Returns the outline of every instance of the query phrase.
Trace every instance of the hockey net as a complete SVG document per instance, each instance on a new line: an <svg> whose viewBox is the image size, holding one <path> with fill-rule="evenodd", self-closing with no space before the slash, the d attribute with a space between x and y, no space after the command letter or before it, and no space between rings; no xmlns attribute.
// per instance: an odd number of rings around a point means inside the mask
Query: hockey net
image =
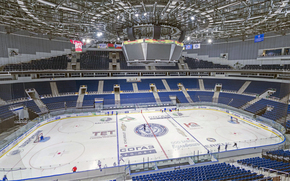
<svg viewBox="0 0 290 181"><path fill-rule="evenodd" d="M43 133L39 133L36 137L36 138L34 142L35 143L36 143L40 142L41 138L43 135Z"/></svg>

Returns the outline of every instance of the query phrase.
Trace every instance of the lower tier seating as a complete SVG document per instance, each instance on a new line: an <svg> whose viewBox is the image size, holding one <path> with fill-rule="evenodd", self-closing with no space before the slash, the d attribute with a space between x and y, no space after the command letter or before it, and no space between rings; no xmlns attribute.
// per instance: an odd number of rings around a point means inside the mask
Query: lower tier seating
<svg viewBox="0 0 290 181"><path fill-rule="evenodd" d="M251 171L239 168L229 164L223 163L218 163L220 164L216 164L204 166L189 168L178 170L163 172L151 174L146 174L132 177L132 181L155 180L161 181L170 180L176 181L185 180L201 180L199 181L206 180L236 180L234 181L243 180L255 180L260 179L265 177L262 175L257 175L257 173L251 173Z"/></svg>

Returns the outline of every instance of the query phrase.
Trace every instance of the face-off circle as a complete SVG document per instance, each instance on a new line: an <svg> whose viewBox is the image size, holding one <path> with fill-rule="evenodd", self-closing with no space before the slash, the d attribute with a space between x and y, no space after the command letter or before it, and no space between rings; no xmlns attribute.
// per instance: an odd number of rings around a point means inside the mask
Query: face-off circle
<svg viewBox="0 0 290 181"><path fill-rule="evenodd" d="M145 127L144 124L138 125L138 126L134 128L134 132L139 135L143 137L154 137L154 135L157 137L162 136L166 134L167 134L168 130L169 129L164 126L159 124L153 123L149 123L149 127L148 124L145 124Z"/></svg>

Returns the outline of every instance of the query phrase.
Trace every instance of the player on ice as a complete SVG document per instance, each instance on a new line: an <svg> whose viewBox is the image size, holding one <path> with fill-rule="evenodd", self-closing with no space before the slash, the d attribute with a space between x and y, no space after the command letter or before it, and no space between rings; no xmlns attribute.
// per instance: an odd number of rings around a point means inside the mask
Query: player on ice
<svg viewBox="0 0 290 181"><path fill-rule="evenodd" d="M143 125L144 131L146 130L146 124Z"/></svg>
<svg viewBox="0 0 290 181"><path fill-rule="evenodd" d="M75 165L72 169L73 172L76 172L77 171L77 167Z"/></svg>
<svg viewBox="0 0 290 181"><path fill-rule="evenodd" d="M234 147L236 147L238 149L236 141L233 146Z"/></svg>
<svg viewBox="0 0 290 181"><path fill-rule="evenodd" d="M4 175L3 180L4 181L8 181L8 179L6 175Z"/></svg>
<svg viewBox="0 0 290 181"><path fill-rule="evenodd" d="M102 161L98 160L98 164L100 171L102 171L101 166L101 162Z"/></svg>

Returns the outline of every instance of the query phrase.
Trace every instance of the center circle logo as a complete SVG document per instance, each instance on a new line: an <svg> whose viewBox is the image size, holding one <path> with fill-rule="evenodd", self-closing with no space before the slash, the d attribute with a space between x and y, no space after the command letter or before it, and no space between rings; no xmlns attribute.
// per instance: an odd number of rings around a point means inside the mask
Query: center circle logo
<svg viewBox="0 0 290 181"><path fill-rule="evenodd" d="M168 130L169 129L164 126L159 124L153 123L149 123L149 127L148 124L144 124L138 125L138 126L134 128L134 132L139 135L145 137L154 137L155 134L156 137L162 136L166 134L167 134ZM153 136L152 131L154 134Z"/></svg>

